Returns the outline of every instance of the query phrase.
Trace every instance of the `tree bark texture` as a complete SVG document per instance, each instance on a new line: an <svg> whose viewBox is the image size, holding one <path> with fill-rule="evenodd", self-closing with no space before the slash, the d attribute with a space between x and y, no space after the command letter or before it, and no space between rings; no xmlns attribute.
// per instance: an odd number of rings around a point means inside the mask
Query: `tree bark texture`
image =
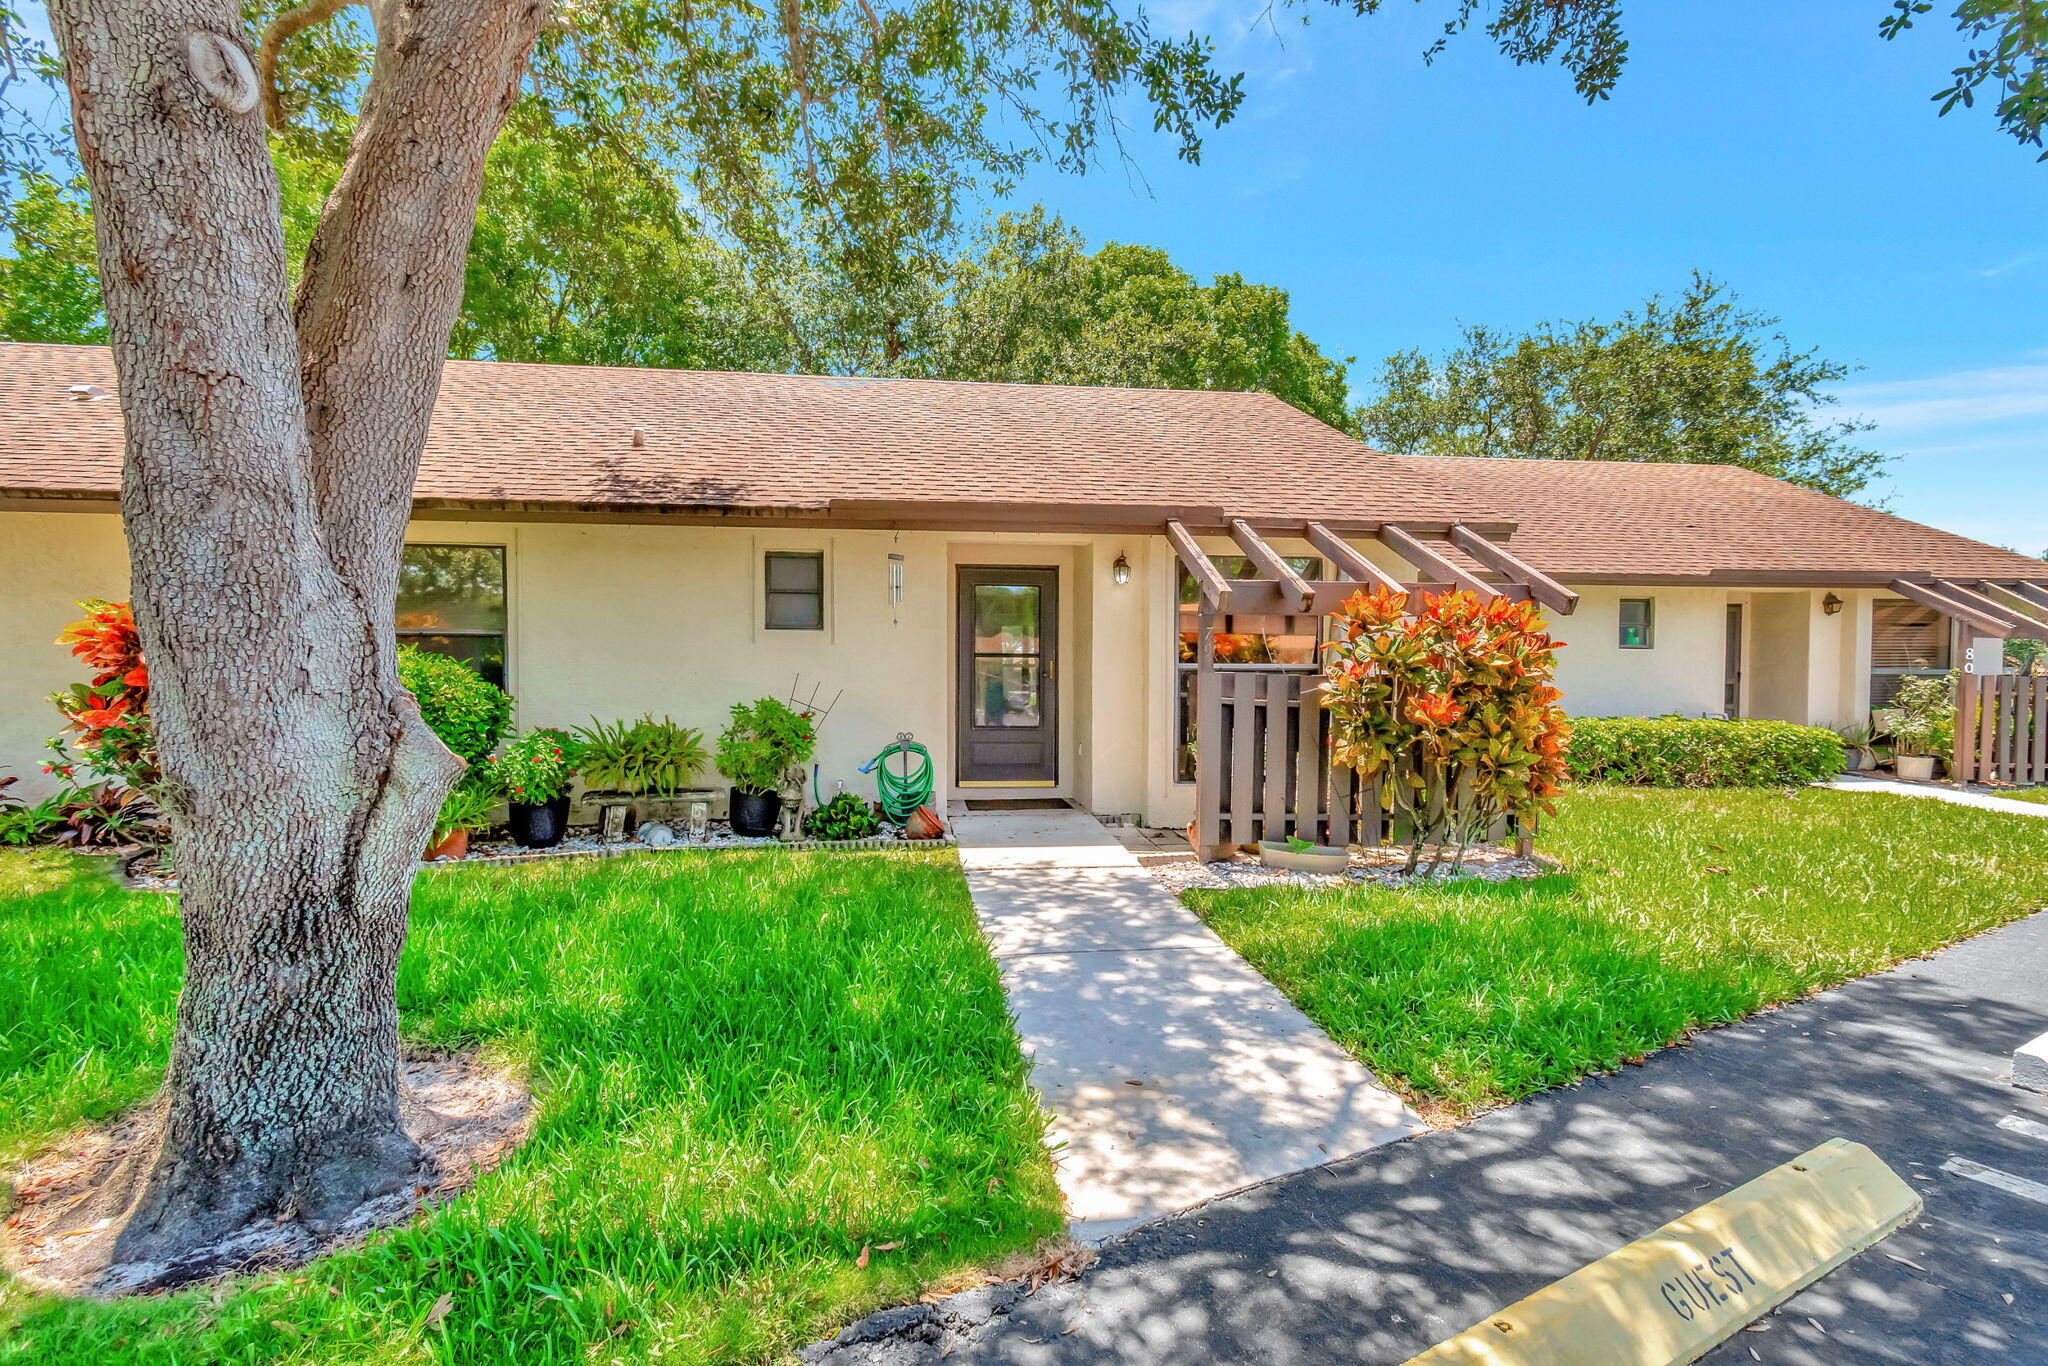
<svg viewBox="0 0 2048 1366"><path fill-rule="evenodd" d="M118 1260L179 1262L258 1220L296 1219L316 1227L415 1180L422 1156L401 1122L394 985L415 862L460 764L426 728L396 676L391 613L411 492L456 308L484 162L545 14L541 0L393 0L379 8L379 51L345 172L315 236L294 317L260 90L234 0L51 0L50 11L71 92L77 141L94 199L100 266L127 437L122 509L182 895L186 967L156 1146L141 1166L116 1249Z"/></svg>

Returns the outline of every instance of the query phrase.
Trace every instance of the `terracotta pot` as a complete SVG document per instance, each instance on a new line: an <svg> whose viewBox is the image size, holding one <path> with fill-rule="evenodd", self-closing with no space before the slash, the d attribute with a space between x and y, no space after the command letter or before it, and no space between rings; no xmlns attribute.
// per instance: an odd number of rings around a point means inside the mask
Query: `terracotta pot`
<svg viewBox="0 0 2048 1366"><path fill-rule="evenodd" d="M428 860L443 859L460 859L466 857L470 833L468 829L458 829L451 832L437 843L430 844L424 856Z"/></svg>
<svg viewBox="0 0 2048 1366"><path fill-rule="evenodd" d="M533 849L550 848L560 843L566 834L571 799L564 795L544 804L509 803L509 826L512 839L522 847Z"/></svg>
<svg viewBox="0 0 2048 1366"><path fill-rule="evenodd" d="M945 822L928 806L921 805L911 815L905 826L905 837L914 840L928 840L942 838L945 833Z"/></svg>
<svg viewBox="0 0 2048 1366"><path fill-rule="evenodd" d="M1316 845L1298 852L1291 849L1285 843L1262 841L1258 845L1261 864L1265 866L1283 870L1317 874L1336 874L1344 872L1349 867L1349 855L1347 850L1337 847Z"/></svg>

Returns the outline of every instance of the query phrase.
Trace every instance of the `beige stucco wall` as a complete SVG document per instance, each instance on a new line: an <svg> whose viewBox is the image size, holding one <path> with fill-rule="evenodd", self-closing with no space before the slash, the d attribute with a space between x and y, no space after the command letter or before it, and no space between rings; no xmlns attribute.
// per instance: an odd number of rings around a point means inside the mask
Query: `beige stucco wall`
<svg viewBox="0 0 2048 1366"><path fill-rule="evenodd" d="M952 787L953 570L966 563L1052 566L1060 579L1060 784L1053 791L1107 812L1140 812L1145 804L1151 657L1146 608L1154 561L1141 538L819 530L757 526L674 526L430 521L413 524L411 542L502 544L508 552L507 686L517 700L519 726L568 725L653 711L716 735L731 704L766 694L836 700L821 732L819 760L827 794L835 778L870 796L874 781L855 772L900 730L912 731L934 754L943 801ZM52 642L83 596L123 597L128 574L116 517L89 513L0 513L0 767L39 792L43 740L56 726L45 695L79 676L69 655ZM762 625L761 557L768 550L815 550L826 555L826 623L823 631L770 631ZM904 555L904 595L898 607L889 602L888 555ZM1111 566L1120 552L1134 562L1133 582L1114 585Z"/></svg>
<svg viewBox="0 0 2048 1366"><path fill-rule="evenodd" d="M14 775L21 780L11 791L43 792L49 786L38 770L46 755L43 742L57 729L57 717L47 701L48 693L84 678L76 662L53 638L79 615L78 598L126 598L128 577L125 545L115 516L65 513L0 513L0 775Z"/></svg>
<svg viewBox="0 0 2048 1366"><path fill-rule="evenodd" d="M952 794L954 570L973 563L1052 566L1060 578L1060 785L1053 790L1098 811L1178 826L1192 815L1193 789L1172 775L1175 561L1163 538L817 530L768 525L672 526L432 521L413 525L412 541L503 544L509 569L508 686L518 700L520 725L567 725L652 711L716 734L733 702L792 690L837 702L823 729L819 757L828 794L835 778L868 795L874 784L854 771L900 730L911 730L935 755L943 798ZM1582 586L1579 612L1552 625L1563 640L1558 681L1576 715L1720 712L1726 606L1745 603L1749 637L1746 712L1835 725L1866 708L1870 593L1841 590L1846 610L1830 617L1819 608L1824 592ZM128 572L116 518L100 513L0 513L0 766L37 790L43 739L55 728L45 695L78 677L69 655L51 642L83 596L124 596ZM772 549L819 550L826 556L827 624L822 632L767 631L762 624L761 555ZM1646 651L1618 647L1618 602L1626 595L1656 600L1656 646ZM904 600L891 609L887 556L904 555ZM1131 582L1115 585L1111 570L1119 553L1132 563ZM1279 543L1282 553L1309 554L1307 546ZM1369 547L1391 570L1399 563Z"/></svg>

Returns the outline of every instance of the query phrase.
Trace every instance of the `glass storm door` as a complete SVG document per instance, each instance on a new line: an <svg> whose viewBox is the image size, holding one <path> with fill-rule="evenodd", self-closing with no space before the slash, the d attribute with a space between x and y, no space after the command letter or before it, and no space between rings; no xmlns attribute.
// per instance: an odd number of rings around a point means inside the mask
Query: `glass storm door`
<svg viewBox="0 0 2048 1366"><path fill-rule="evenodd" d="M1057 573L1053 568L966 567L958 570L956 733L960 783L987 786L1051 786L1057 781L1056 687Z"/></svg>

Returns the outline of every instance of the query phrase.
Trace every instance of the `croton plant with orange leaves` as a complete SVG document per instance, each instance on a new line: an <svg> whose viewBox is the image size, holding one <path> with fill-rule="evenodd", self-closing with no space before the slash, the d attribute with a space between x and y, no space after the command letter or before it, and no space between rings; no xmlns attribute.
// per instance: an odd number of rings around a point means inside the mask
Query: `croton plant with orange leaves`
<svg viewBox="0 0 2048 1366"><path fill-rule="evenodd" d="M91 669L92 679L51 694L50 699L64 718L64 733L70 745L53 742L59 757L44 768L68 780L76 777L80 766L139 789L148 789L158 778L156 751L148 709L149 677L129 604L88 598L79 603L86 615L66 628L56 639Z"/></svg>
<svg viewBox="0 0 2048 1366"><path fill-rule="evenodd" d="M1565 779L1569 726L1551 682L1558 643L1550 639L1537 606L1460 591L1422 596L1420 609L1410 614L1408 593L1384 590L1351 595L1334 616L1335 639L1327 643L1323 702L1332 715L1333 762L1351 767L1367 782L1379 780L1383 805L1404 820L1413 872L1426 846L1436 846L1433 870L1451 848L1460 865L1468 848L1504 817L1546 812Z"/></svg>

